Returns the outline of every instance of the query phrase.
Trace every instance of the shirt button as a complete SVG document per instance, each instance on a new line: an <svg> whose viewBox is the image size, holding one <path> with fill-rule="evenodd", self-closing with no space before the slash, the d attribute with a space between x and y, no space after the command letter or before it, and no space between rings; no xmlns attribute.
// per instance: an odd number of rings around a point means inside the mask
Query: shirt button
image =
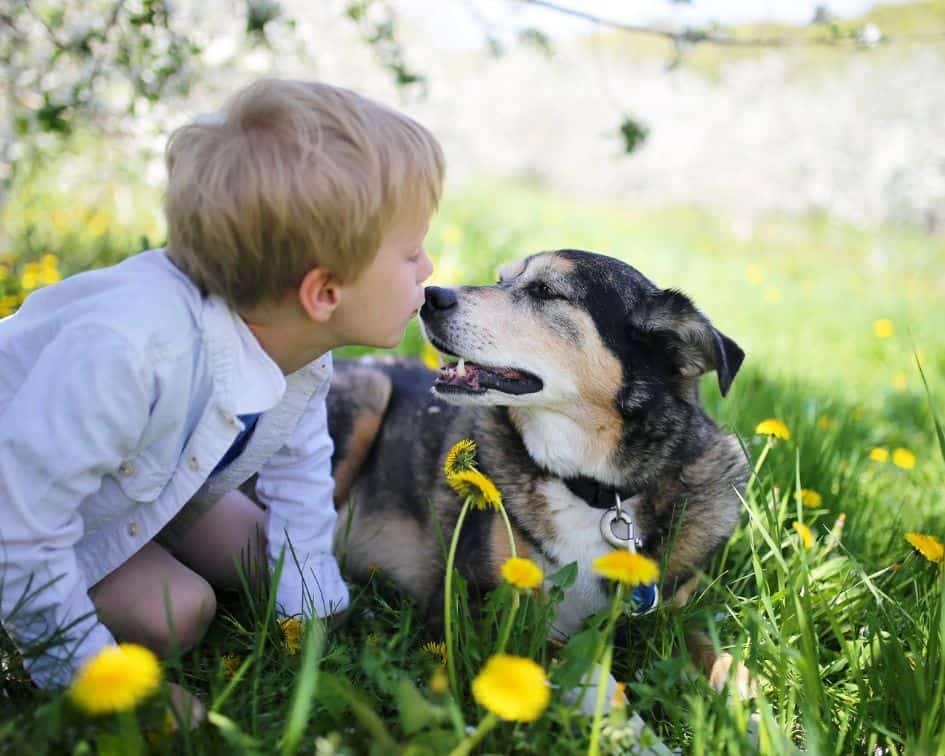
<svg viewBox="0 0 945 756"><path fill-rule="evenodd" d="M127 529L128 535L131 537L136 537L139 532L139 528L137 523L133 521L133 522L129 523Z"/></svg>
<svg viewBox="0 0 945 756"><path fill-rule="evenodd" d="M200 466L197 457L192 455L188 461L189 468L193 471L198 471Z"/></svg>
<svg viewBox="0 0 945 756"><path fill-rule="evenodd" d="M224 413L224 418L226 423L232 427L237 427L238 423L236 416L230 413Z"/></svg>
<svg viewBox="0 0 945 756"><path fill-rule="evenodd" d="M121 463L118 468L119 473L124 476L129 476L133 474L135 469L133 462L126 460Z"/></svg>

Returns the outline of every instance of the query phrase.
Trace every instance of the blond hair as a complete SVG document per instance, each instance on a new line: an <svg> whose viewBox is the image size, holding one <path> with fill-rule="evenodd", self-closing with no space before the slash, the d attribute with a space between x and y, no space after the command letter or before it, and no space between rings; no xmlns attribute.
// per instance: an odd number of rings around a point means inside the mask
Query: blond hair
<svg viewBox="0 0 945 756"><path fill-rule="evenodd" d="M321 83L263 79L239 92L228 103L223 112L179 128L170 137L166 151L168 183L165 205L168 227L168 254L203 291L223 297L234 308L240 309L279 299L316 266L324 266L343 281L353 280L372 262L385 234L400 222L426 221L437 207L442 187L445 161L439 144L429 131L405 115L351 91Z"/></svg>

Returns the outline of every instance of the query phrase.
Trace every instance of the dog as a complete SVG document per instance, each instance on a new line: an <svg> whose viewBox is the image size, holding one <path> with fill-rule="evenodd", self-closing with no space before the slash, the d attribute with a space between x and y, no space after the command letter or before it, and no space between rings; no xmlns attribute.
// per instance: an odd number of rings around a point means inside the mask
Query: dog
<svg viewBox="0 0 945 756"><path fill-rule="evenodd" d="M719 331L680 291L660 288L633 267L613 258L575 249L539 253L503 267L496 285L428 288L419 316L425 337L442 355L458 360L434 373L418 363L395 359L339 362L328 398L329 429L335 442L333 469L339 513L338 546L350 575L362 579L377 567L426 606L432 623L442 616L444 560L438 529L448 543L462 503L444 479L443 460L458 440L472 438L478 446L477 465L501 490L519 555L531 558L548 573L576 561L579 575L558 609L552 635L563 639L577 631L586 617L609 606L608 586L592 569L593 559L622 545L631 546L662 564L658 595L681 605L695 588L698 572L730 537L738 521L750 467L737 438L720 430L699 405L699 376L715 370L722 395L726 395L745 357L741 347ZM457 547L456 569L483 593L500 584L500 567L511 554L503 519L493 511L469 510ZM717 658L706 635L688 635L689 652L718 688L725 682L731 659Z"/></svg>

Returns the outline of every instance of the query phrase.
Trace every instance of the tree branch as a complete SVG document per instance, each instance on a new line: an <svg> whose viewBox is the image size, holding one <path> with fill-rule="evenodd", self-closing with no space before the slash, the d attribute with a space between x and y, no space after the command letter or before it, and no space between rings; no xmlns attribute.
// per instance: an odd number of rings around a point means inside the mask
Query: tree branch
<svg viewBox="0 0 945 756"><path fill-rule="evenodd" d="M560 5L549 0L518 0L524 4L542 7L566 15L582 19L595 24L625 32L643 34L665 38L676 45L702 43L733 47L762 47L779 48L802 45L836 46L845 43L863 44L856 33L805 38L795 36L739 37L729 34L721 34L700 29L687 28L677 31L642 25L630 24L604 18L588 12ZM922 41L936 41L945 40L945 34L926 34L924 35L898 35L895 40ZM883 42L891 39L883 35Z"/></svg>

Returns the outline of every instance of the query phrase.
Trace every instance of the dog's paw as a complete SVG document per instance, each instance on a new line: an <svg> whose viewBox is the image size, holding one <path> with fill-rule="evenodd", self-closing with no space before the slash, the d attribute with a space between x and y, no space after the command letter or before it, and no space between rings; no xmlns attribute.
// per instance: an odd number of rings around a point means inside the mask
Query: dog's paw
<svg viewBox="0 0 945 756"><path fill-rule="evenodd" d="M715 660L709 673L709 683L716 691L721 692L725 689L726 684L731 681L730 691L742 701L757 697L757 685L744 664L736 663L731 654L723 652Z"/></svg>

